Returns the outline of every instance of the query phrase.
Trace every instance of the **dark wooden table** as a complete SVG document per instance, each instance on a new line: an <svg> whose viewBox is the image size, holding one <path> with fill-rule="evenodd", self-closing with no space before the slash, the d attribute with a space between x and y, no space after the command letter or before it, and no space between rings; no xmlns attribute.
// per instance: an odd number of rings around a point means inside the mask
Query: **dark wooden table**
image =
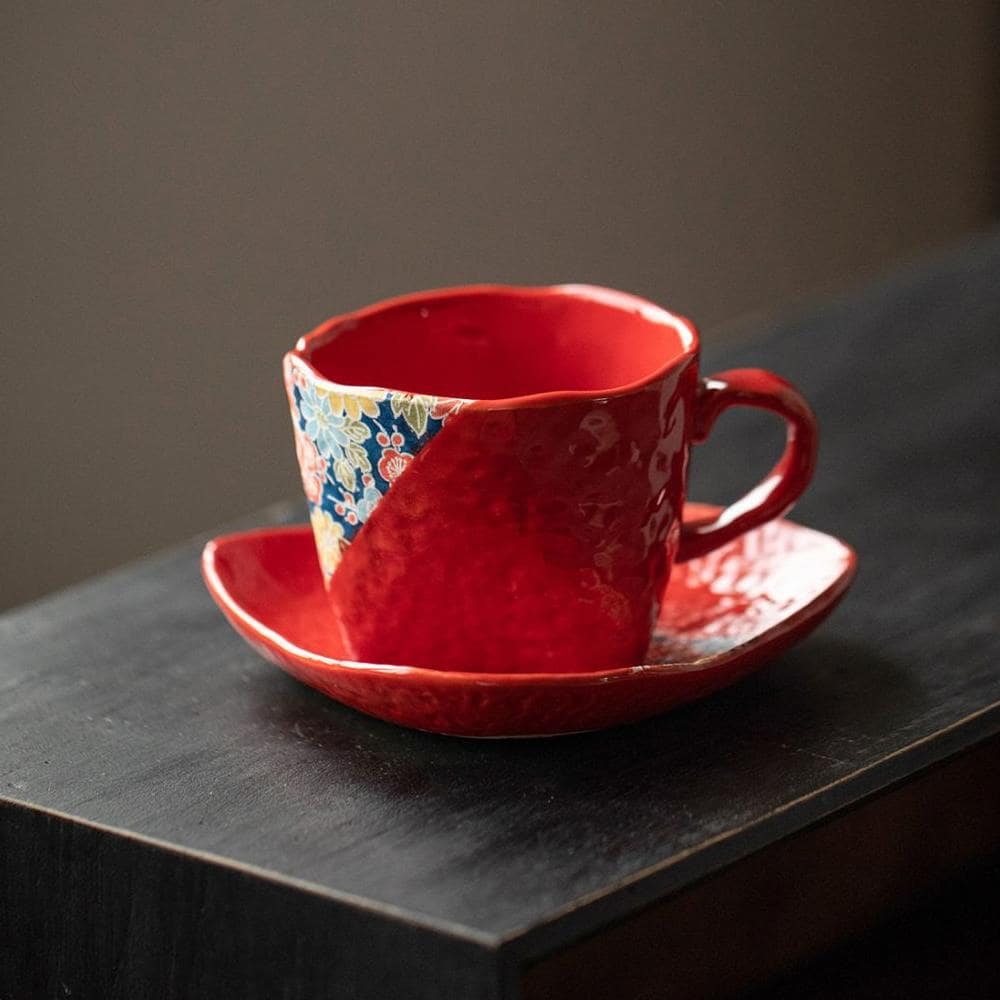
<svg viewBox="0 0 1000 1000"><path fill-rule="evenodd" d="M0 997L481 998L723 995L768 981L879 919L917 893L989 856L1000 841L1000 558L997 540L1000 487L1000 234L994 233L705 357L705 370L757 363L796 380L818 410L824 433L819 475L795 517L851 541L860 554L860 576L844 604L816 635L750 679L701 703L629 728L547 741L477 742L431 736L392 727L330 702L263 662L230 631L200 584L198 540L5 615L0 625ZM698 452L693 497L725 501L774 455L778 431L762 415L723 420L711 445Z"/></svg>

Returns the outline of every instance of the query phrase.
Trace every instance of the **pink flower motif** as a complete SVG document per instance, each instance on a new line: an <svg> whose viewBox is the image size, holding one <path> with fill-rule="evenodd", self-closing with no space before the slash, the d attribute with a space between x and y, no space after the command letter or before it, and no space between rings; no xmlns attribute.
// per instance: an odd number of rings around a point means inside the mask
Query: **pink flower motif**
<svg viewBox="0 0 1000 1000"><path fill-rule="evenodd" d="M379 474L390 483L400 476L414 457L412 454L397 451L393 449L385 449L378 465Z"/></svg>
<svg viewBox="0 0 1000 1000"><path fill-rule="evenodd" d="M318 504L321 498L323 485L326 475L326 462L318 452L314 444L300 429L295 428L295 445L305 494L310 503Z"/></svg>
<svg viewBox="0 0 1000 1000"><path fill-rule="evenodd" d="M446 398L437 398L430 411L430 416L434 419L443 420L461 406L461 401L456 399Z"/></svg>

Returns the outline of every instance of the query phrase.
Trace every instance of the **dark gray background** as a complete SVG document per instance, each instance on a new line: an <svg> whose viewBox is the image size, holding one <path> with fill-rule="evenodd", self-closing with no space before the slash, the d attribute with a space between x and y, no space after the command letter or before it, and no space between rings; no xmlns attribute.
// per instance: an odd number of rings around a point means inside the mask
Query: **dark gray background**
<svg viewBox="0 0 1000 1000"><path fill-rule="evenodd" d="M227 1L210 4L5 4L0 11L3 203L0 230L0 605L13 604L298 489L278 369L281 351L326 316L396 292L471 281L594 281L648 295L699 320L710 338L985 224L995 204L995 19L992 3L645 3L321 3L249 4Z"/></svg>

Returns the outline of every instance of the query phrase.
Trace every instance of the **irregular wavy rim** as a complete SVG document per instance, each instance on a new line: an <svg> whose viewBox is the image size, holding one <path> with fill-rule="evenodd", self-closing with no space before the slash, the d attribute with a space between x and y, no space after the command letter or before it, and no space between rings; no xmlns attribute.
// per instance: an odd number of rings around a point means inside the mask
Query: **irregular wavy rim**
<svg viewBox="0 0 1000 1000"><path fill-rule="evenodd" d="M424 291L393 297L329 319L298 339L294 349L285 355L286 362L292 359L305 367L317 383L334 391L382 399L386 393L394 394L404 392L390 387L348 385L337 382L321 374L311 363L311 354L333 337L344 324L357 322L390 308L423 303L430 305L450 299L485 294L504 294L523 299L563 296L586 299L626 311L638 311L651 322L670 327L679 335L683 349L650 373L632 382L599 390L559 390L519 396L474 400L451 396L440 396L436 398L457 400L466 404L488 409L509 409L543 405L581 399L606 399L630 394L648 386L697 357L700 337L694 324L643 298L627 293L599 286L584 284L564 284L548 286L523 286L496 284L477 284ZM408 395L430 395L421 393L404 393Z"/></svg>

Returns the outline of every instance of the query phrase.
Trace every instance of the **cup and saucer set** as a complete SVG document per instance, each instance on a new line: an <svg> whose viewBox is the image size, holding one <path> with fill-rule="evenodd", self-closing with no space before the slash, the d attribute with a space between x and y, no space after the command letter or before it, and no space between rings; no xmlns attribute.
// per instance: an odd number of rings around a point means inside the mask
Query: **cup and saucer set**
<svg viewBox="0 0 1000 1000"><path fill-rule="evenodd" d="M828 535L782 519L807 485L816 462L817 424L796 388L764 369L741 369L700 377L698 333L689 322L633 295L591 286L537 287L473 286L404 296L332 319L304 337L284 359L284 376L310 524L265 528L216 538L205 547L201 568L210 593L235 629L254 649L295 677L348 706L407 727L465 737L528 737L595 730L652 716L731 684L803 638L828 615L851 583L856 561L851 547ZM779 463L743 498L725 509L685 501L689 456L724 410L736 405L764 408L787 422L787 443Z"/></svg>

